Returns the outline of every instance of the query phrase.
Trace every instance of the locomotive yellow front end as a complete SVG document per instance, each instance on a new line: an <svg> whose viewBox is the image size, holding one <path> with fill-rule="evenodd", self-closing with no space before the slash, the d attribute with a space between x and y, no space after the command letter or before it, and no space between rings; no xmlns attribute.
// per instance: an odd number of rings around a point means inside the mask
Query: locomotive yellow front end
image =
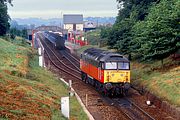
<svg viewBox="0 0 180 120"><path fill-rule="evenodd" d="M104 72L104 83L109 83L107 82L116 83L130 83L130 71L128 70L129 71L119 70L107 70L105 71Z"/></svg>
<svg viewBox="0 0 180 120"><path fill-rule="evenodd" d="M104 84L106 89L108 90L115 91L117 94L117 92L121 94L124 93L126 93L130 87L130 62L128 61L110 61L109 63L109 61L104 63Z"/></svg>

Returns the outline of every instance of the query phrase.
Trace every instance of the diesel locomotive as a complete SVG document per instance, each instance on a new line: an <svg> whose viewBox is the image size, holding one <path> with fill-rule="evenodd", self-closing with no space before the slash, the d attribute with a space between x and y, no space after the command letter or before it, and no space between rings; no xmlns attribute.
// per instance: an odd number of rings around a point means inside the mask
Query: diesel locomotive
<svg viewBox="0 0 180 120"><path fill-rule="evenodd" d="M45 32L43 33L47 40L51 43L52 43L54 48L57 49L64 50L65 48L65 40L62 35L61 35L57 33L49 32Z"/></svg>
<svg viewBox="0 0 180 120"><path fill-rule="evenodd" d="M113 95L127 94L128 90L130 87L130 62L128 59L121 55L117 53L107 51L99 49L94 48L90 48L86 50L81 54L80 64L81 74L82 80L93 85L94 86L100 91L109 96L109 95Z"/></svg>

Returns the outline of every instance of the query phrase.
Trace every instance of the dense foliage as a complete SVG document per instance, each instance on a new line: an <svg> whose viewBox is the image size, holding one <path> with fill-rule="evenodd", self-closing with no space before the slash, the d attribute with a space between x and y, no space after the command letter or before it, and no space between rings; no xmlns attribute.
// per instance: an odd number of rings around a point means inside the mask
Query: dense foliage
<svg viewBox="0 0 180 120"><path fill-rule="evenodd" d="M89 45L95 45L99 47L103 47L106 46L107 42L106 44L107 40L108 39L104 38L105 39L101 38L100 34L101 36L101 30L103 27L102 26L94 30L88 31L84 34L85 38L87 41Z"/></svg>
<svg viewBox="0 0 180 120"><path fill-rule="evenodd" d="M27 29L20 30L16 28L11 28L10 31L11 38L14 39L16 37L14 36L19 36L25 38L29 37L28 36Z"/></svg>
<svg viewBox="0 0 180 120"><path fill-rule="evenodd" d="M152 7L151 8L149 14L146 19L145 21L137 22L133 28L132 30L133 32L133 37L134 37L133 41L138 47L137 52L141 53L144 59L162 59L169 56L170 54L174 53L179 49L180 45L180 12L178 9L178 4L180 10L180 1L174 0L168 1L170 0L162 0L160 3Z"/></svg>
<svg viewBox="0 0 180 120"><path fill-rule="evenodd" d="M10 5L12 0L0 0L0 36L1 36L5 34L6 34L6 33L9 29L10 25L8 21L9 21L10 18L7 12L7 3L10 3Z"/></svg>
<svg viewBox="0 0 180 120"><path fill-rule="evenodd" d="M119 13L117 17L116 23L114 25L111 29L106 29L102 30L101 35L102 38L108 38L107 44L112 48L116 49L123 54L131 54L140 56L141 59L146 60L162 59L172 54L180 48L180 10L179 12L180 6L180 0L117 0L119 7Z"/></svg>

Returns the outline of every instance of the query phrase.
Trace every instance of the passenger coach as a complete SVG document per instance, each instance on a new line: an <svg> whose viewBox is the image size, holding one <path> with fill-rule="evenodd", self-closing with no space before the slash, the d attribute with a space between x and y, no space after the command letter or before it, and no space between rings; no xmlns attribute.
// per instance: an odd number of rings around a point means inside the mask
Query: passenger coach
<svg viewBox="0 0 180 120"><path fill-rule="evenodd" d="M98 49L92 48L85 50L81 55L80 63L80 67L82 76L82 80L86 81L86 82L91 84L95 86L98 90L102 91L104 94L109 95L117 95L125 93L125 95L130 87L130 63L128 59L117 53L110 52Z"/></svg>

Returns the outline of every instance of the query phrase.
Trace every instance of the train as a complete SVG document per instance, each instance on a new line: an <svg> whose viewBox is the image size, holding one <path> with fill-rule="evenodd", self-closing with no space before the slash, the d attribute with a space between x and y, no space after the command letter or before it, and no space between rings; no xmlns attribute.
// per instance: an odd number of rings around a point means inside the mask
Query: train
<svg viewBox="0 0 180 120"><path fill-rule="evenodd" d="M86 50L81 54L80 62L81 76L82 80L94 86L100 91L106 95L109 96L126 95L128 94L128 91L130 87L130 61L125 57L124 56L114 52L110 52L108 51L95 48L90 48Z"/></svg>
<svg viewBox="0 0 180 120"><path fill-rule="evenodd" d="M62 34L57 33L53 32L44 32L43 34L48 41L52 44L54 45L52 46L56 49L63 50L65 49L65 40Z"/></svg>

